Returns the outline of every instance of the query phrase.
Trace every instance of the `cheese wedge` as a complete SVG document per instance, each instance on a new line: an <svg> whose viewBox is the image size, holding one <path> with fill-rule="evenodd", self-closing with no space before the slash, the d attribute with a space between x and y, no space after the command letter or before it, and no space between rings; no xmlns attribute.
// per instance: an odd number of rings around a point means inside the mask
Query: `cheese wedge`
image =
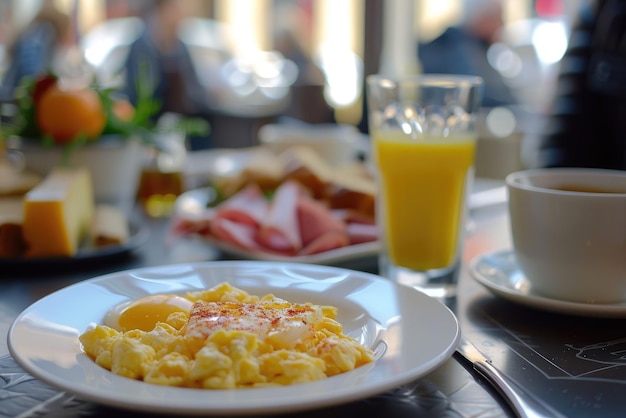
<svg viewBox="0 0 626 418"><path fill-rule="evenodd" d="M88 170L83 168L56 168L37 186L25 195L24 204L23 235L28 245L26 257L35 257L74 256L82 240L89 236L94 214L94 199L90 174Z"/></svg>

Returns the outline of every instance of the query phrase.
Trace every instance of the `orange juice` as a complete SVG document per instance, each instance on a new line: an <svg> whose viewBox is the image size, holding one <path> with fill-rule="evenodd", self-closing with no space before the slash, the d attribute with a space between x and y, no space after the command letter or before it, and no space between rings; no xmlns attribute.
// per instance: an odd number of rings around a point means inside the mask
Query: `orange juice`
<svg viewBox="0 0 626 418"><path fill-rule="evenodd" d="M460 136L443 138L427 137L416 140L401 133L377 133L373 134L375 156L379 170L382 205L379 219L390 259L394 265L420 271L450 267L455 261L463 218L465 188L467 175L474 163L475 138L471 136Z"/></svg>

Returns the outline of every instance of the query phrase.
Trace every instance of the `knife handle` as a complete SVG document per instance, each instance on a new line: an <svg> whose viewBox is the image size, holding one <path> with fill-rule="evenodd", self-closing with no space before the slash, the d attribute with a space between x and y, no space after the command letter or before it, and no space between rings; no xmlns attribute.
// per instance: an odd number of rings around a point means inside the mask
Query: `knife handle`
<svg viewBox="0 0 626 418"><path fill-rule="evenodd" d="M515 413L520 418L565 418L565 416L548 405L538 400L531 396L519 385L496 369L488 360L482 361L474 361L473 366L474 370L490 382L493 387L497 389L500 393L507 401Z"/></svg>

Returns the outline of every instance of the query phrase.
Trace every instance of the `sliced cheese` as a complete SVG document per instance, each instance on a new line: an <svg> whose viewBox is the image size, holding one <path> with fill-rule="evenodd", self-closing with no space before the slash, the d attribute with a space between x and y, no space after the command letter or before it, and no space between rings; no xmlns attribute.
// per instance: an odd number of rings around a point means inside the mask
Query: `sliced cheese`
<svg viewBox="0 0 626 418"><path fill-rule="evenodd" d="M93 231L94 243L96 247L100 247L110 245L119 245L123 244L128 240L129 234L129 227L127 219L124 213L115 206L103 204L96 205Z"/></svg>
<svg viewBox="0 0 626 418"><path fill-rule="evenodd" d="M94 214L94 199L90 174L88 170L83 168L56 168L37 186L25 195L23 229L24 237L28 245L26 256L35 257L70 256L75 255L82 240L89 235Z"/></svg>

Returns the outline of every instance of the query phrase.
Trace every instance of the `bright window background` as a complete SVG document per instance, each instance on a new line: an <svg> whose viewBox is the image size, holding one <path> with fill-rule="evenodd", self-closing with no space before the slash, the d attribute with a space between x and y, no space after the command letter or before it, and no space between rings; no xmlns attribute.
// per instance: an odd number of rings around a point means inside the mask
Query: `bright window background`
<svg viewBox="0 0 626 418"><path fill-rule="evenodd" d="M231 30L228 47L234 55L253 60L258 53L274 49L276 45L276 27L288 27L289 22L305 57L320 68L324 76L324 98L337 112L337 120L352 123L360 119L363 77L364 35L364 0L180 0L188 15L218 22ZM520 65L526 59L517 52L523 49L523 43L533 44L540 61L537 65L541 77L545 76L546 68L558 61L564 50L569 18L575 14L582 0L505 0L505 19L511 28L511 42L518 45L508 45L492 52L494 65L500 65L505 73L512 75L511 83L536 83L527 76L529 69ZM432 39L459 19L461 0L382 0L385 13L398 13L405 25L391 24L383 28L384 37L382 58L385 70L391 65L393 71L414 71L415 41ZM10 35L28 21L43 0L0 0L0 47L10 41ZM79 0L79 28L84 34L107 18L107 12L111 13L114 4L123 4L125 0ZM533 21L539 5L545 5L560 3L564 16L545 25ZM74 0L54 0L61 9L69 11L74 7ZM152 0L127 0L125 4L138 5ZM530 96L525 99L535 103L538 99ZM0 63L3 54L0 48Z"/></svg>

